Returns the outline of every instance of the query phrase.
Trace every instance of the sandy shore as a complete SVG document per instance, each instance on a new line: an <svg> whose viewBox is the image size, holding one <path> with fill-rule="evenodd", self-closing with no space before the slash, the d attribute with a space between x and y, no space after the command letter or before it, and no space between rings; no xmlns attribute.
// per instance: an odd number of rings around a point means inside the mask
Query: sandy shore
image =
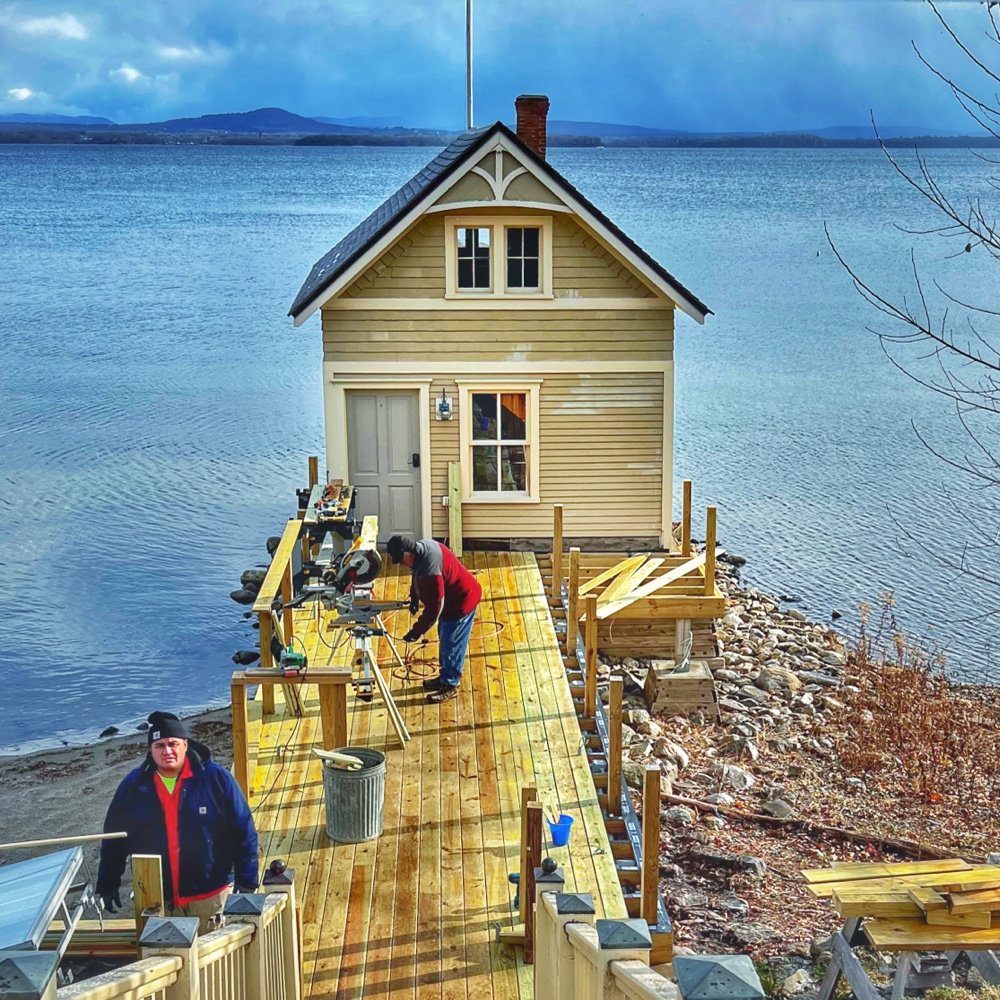
<svg viewBox="0 0 1000 1000"><path fill-rule="evenodd" d="M144 759L146 752L145 733L136 733L100 740L86 747L44 751L22 756L0 757L0 844L101 832L107 808L120 780ZM191 716L186 720L192 737L209 746L216 761L228 767L232 763L231 716L228 708ZM54 850L59 847L0 851L0 866ZM85 850L96 878L98 847L96 843ZM123 887L122 898L129 913L127 883Z"/></svg>

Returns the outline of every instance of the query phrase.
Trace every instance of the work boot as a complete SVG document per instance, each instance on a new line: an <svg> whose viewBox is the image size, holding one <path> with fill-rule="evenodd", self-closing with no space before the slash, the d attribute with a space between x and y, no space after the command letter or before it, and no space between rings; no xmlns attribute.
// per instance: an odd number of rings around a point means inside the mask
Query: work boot
<svg viewBox="0 0 1000 1000"><path fill-rule="evenodd" d="M431 691L436 691L442 688L443 683L439 675L433 677L427 678L422 681L422 686L424 690Z"/></svg>
<svg viewBox="0 0 1000 1000"><path fill-rule="evenodd" d="M432 693L428 697L428 701L432 703L440 703L457 697L459 688L449 685L442 684L440 688Z"/></svg>

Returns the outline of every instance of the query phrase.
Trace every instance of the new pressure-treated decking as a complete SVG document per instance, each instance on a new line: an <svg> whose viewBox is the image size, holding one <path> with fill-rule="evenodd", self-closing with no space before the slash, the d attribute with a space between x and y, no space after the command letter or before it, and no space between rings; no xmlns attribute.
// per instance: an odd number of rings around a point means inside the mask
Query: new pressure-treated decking
<svg viewBox="0 0 1000 1000"><path fill-rule="evenodd" d="M348 693L351 742L387 752L384 834L378 840L360 845L331 845L325 834L321 766L308 750L320 742L317 687L303 687L305 717L286 712L279 687L275 715L266 717L260 730L252 803L265 860L282 857L297 871L303 923L305 997L531 998L532 971L512 949L494 944L495 925L514 926L513 889L506 877L520 866L520 787L536 781L539 799L554 798L576 821L569 847L546 850L565 868L567 890L593 892L598 916L626 917L626 911L581 739L537 566L531 553L467 553L465 560L485 589L459 697L440 706L427 704L418 675L407 679L390 661L384 643L377 652L413 740L400 747L378 694L367 706ZM296 635L304 635L311 665L344 665L352 654L349 636L332 652L338 633L315 629L315 613L304 608L296 612ZM405 599L409 578L389 568L378 582L377 599ZM404 611L386 622L393 635L405 633L410 618ZM432 658L435 645L418 655Z"/></svg>

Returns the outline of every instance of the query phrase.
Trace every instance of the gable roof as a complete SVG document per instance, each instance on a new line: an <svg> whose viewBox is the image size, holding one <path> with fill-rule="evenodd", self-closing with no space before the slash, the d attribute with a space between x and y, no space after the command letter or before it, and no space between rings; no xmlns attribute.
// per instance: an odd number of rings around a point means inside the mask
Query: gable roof
<svg viewBox="0 0 1000 1000"><path fill-rule="evenodd" d="M596 207L550 164L539 156L502 122L497 121L493 125L467 131L459 135L429 163L315 263L287 313L297 320L344 272L366 254L410 210L443 184L461 165L476 155L497 135L502 135L559 189L569 194L610 234L627 248L657 276L682 309L701 323L712 311Z"/></svg>

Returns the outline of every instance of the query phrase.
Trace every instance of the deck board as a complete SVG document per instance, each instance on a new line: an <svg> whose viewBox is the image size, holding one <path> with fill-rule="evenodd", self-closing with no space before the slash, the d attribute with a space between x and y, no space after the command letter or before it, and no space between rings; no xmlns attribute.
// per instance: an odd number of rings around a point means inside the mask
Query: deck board
<svg viewBox="0 0 1000 1000"><path fill-rule="evenodd" d="M406 671L391 662L384 642L376 654L413 739L401 747L379 696L366 705L348 688L350 744L381 749L387 756L383 836L363 845L332 845L326 836L321 763L308 752L321 741L316 687L302 688L305 716L295 717L277 688L274 713L261 722L251 801L266 863L279 856L296 869L303 926L303 972L307 998L422 1000L532 1000L532 972L518 952L494 943L495 927L512 928L517 922L509 876L519 866L520 788L535 780L540 794L577 819L569 848L546 848L565 869L568 888L594 893L598 914L622 918L626 913L586 758L579 753L580 735L539 571L531 553L471 553L464 558L485 589L458 698L439 706L427 703L420 681L437 657L436 631L429 646L413 649ZM296 610L296 634L303 634L310 665L349 665L354 653L349 639L340 643L312 610ZM378 599L405 599L408 580L389 567L378 583ZM387 619L388 630L397 637L407 630L410 618L404 610Z"/></svg>

